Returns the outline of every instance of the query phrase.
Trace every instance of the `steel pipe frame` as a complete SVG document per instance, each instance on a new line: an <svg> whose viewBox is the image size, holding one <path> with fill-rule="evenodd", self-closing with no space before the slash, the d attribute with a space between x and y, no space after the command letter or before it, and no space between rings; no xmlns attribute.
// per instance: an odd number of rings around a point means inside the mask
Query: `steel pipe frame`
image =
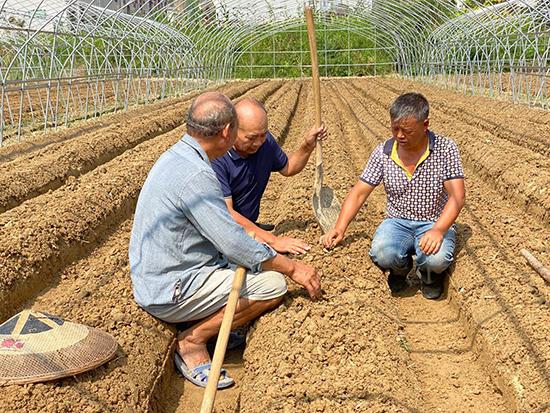
<svg viewBox="0 0 550 413"><path fill-rule="evenodd" d="M261 41L282 31L296 29L304 25L303 7L306 2L316 7L316 18L332 30L341 29L358 35L376 39L376 48L393 51L395 70L399 75L452 86L467 93L509 94L513 101L548 107L547 85L549 49L547 28L550 21L550 7L546 1L511 0L489 7L476 6L459 9L446 0L417 0L404 2L397 0L350 0L337 2L348 18L329 19L336 9L335 2L291 0L210 0L210 12L200 11L205 0L189 1L155 2L150 10L145 4L131 14L123 13L127 6L137 2L131 0L117 10L97 7L79 0L0 0L0 37L4 50L0 72L2 84L0 115L0 145L7 126L22 134L24 99L29 101L31 121L41 118L43 127L67 124L72 118L94 116L108 110L127 108L132 104L179 94L191 88L201 88L212 82L222 82L231 78L239 58ZM18 6L24 27L18 27L16 20L7 21L8 15L15 15L14 4ZM40 9L47 3L52 15L46 20L40 18ZM109 104L105 89L111 83L113 91L113 102ZM31 88L43 83L46 96ZM86 78L85 96L78 78ZM511 91L506 91L505 76L509 76ZM18 115L14 114L14 100L18 101ZM19 86L18 93L9 92L15 84Z"/></svg>

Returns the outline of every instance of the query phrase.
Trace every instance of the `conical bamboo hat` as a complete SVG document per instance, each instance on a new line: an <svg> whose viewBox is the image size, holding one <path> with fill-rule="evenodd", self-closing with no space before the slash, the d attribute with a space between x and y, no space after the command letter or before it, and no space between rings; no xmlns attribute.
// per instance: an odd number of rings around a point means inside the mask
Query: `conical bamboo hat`
<svg viewBox="0 0 550 413"><path fill-rule="evenodd" d="M42 312L25 310L0 325L0 385L21 384L38 382L56 379L77 374L97 367L111 359L115 355L117 348L117 343L111 335L94 328L88 327L84 325L66 321L58 317Z"/></svg>

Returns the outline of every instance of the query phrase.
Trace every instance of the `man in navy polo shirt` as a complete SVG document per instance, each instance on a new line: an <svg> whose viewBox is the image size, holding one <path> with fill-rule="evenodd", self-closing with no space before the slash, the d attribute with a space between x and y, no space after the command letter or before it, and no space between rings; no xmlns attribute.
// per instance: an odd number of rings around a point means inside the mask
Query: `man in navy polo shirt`
<svg viewBox="0 0 550 413"><path fill-rule="evenodd" d="M309 245L302 240L289 237L278 237L268 231L274 228L256 222L259 214L262 197L272 172L278 172L282 175L287 177L295 175L303 170L318 140L323 140L328 136L325 126L318 128L312 128L306 135L303 142L298 149L288 155L283 151L269 131L267 113L263 104L254 99L248 98L242 100L235 105L239 124L237 138L233 147L228 153L212 162L212 166L217 175L228 208L235 221L249 232L254 231L258 240L268 244L278 252L300 254L310 249Z"/></svg>
<svg viewBox="0 0 550 413"><path fill-rule="evenodd" d="M376 186L383 182L387 197L387 218L380 224L372 240L370 255L376 265L389 272L388 283L392 292L397 292L406 287L406 277L413 267L413 256L416 256L416 268L421 280L421 289L423 296L429 299L438 298L443 291L444 272L453 261L456 233L454 224L464 204L465 198L464 173L458 149L454 141L429 131L429 104L425 97L417 93L407 93L398 97L390 106L390 118L393 137L375 148L361 176L346 198L334 228L321 237L322 244L329 249L341 241L348 226Z"/></svg>

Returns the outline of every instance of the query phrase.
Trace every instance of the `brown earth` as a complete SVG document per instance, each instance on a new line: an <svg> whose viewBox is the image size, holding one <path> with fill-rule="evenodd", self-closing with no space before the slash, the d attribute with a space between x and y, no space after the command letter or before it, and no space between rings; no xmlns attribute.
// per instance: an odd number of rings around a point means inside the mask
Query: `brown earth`
<svg viewBox="0 0 550 413"><path fill-rule="evenodd" d="M18 205L26 199L32 198L49 190L57 189L70 177L77 177L105 163L140 143L168 132L184 123L186 114L193 95L187 99L178 101L167 107L162 107L147 114L137 113L126 119L103 126L92 132L84 133L69 140L51 144L41 149L19 156L15 159L0 166L0 213ZM234 85L225 92L231 97L237 97L251 85ZM259 93L263 93L265 88L277 87L278 85L265 84ZM136 129L136 119L139 125Z"/></svg>
<svg viewBox="0 0 550 413"><path fill-rule="evenodd" d="M398 92L419 89L432 102L432 129L453 138L459 144L467 175L468 202L458 221L459 245L446 297L435 302L423 300L412 277L412 287L399 296L390 296L384 277L368 258L371 236L384 216L384 190L377 190L350 227L343 245L328 253L317 244L321 232L313 217L310 204L314 169L311 161L304 172L293 178L274 176L263 199L261 220L276 223L276 233L305 238L313 249L301 259L317 266L323 273L324 300L314 303L292 282L284 305L257 321L249 330L246 351L230 353L226 365L237 380L237 387L217 393L217 412L311 411L542 412L550 409L549 288L523 260L518 249L528 247L545 265L549 265L548 137L542 134L550 119L549 113L484 98L465 97L442 89L391 78L367 78L323 81L323 112L331 135L325 146L326 181L342 200L365 164L372 149L389 136L387 108ZM184 114L188 100L180 98L164 109L156 104L120 115L79 135L68 129L66 140L53 134L52 141L25 155L25 149L0 166L0 180L10 183L24 174L20 199L0 216L0 321L26 307L40 309L108 331L116 337L120 347L114 360L93 371L51 383L0 388L2 411L197 411L203 392L174 374L171 358L175 329L150 317L133 303L128 270L127 249L133 208L141 185L156 158L183 134L182 119L170 120ZM236 99L245 93L265 101L269 111L271 128L287 151L294 149L313 122L309 81L271 82L222 86L221 90ZM59 183L42 191L27 184L40 181L42 175L51 175ZM114 127L124 144L108 134ZM58 162L68 166L70 172L58 168Z"/></svg>
<svg viewBox="0 0 550 413"><path fill-rule="evenodd" d="M51 144L69 140L79 136L85 134L110 126L117 125L127 122L129 116L133 117L150 115L155 112L164 111L169 110L183 102L187 101L197 95L199 91L192 91L176 98L170 98L130 108L128 110L105 114L98 118L71 122L69 124L54 130L50 129L46 132L42 131L37 131L32 133L28 133L22 136L20 141L14 140L4 142L4 146L0 147L0 163L10 161L20 156L43 148ZM246 82L235 81L225 84L224 89L238 87ZM257 86L263 82L262 80L248 81L246 86L250 88ZM205 90L213 90L217 87L212 87Z"/></svg>

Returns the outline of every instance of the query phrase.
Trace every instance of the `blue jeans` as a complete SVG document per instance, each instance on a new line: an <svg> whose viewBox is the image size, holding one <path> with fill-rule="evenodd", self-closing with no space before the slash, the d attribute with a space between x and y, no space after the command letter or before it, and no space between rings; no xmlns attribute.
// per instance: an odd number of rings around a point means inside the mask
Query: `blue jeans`
<svg viewBox="0 0 550 413"><path fill-rule="evenodd" d="M416 265L419 270L428 274L435 273L439 274L446 270L452 262L455 245L456 233L454 226L449 229L445 235L440 250L435 254L427 255L419 248L419 242L424 233L433 227L434 221L417 221L395 218L387 218L378 227L372 241L371 250L369 254L374 263L384 270L388 270L397 275L405 276L412 268L412 256L416 254Z"/></svg>

